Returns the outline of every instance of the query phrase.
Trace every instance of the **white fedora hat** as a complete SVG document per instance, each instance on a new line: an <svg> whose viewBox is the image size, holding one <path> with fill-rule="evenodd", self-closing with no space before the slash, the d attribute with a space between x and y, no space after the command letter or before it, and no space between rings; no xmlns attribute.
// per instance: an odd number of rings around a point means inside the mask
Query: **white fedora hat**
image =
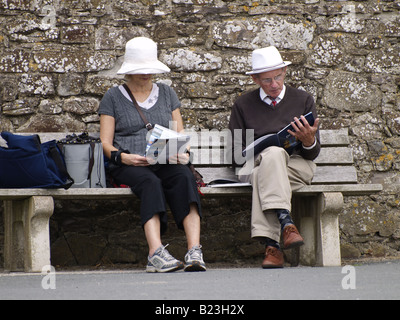
<svg viewBox="0 0 400 320"><path fill-rule="evenodd" d="M252 55L252 62L253 70L245 74L252 75L271 71L286 67L293 63L289 61L283 61L282 57L277 48L273 46L269 47L255 50Z"/></svg>
<svg viewBox="0 0 400 320"><path fill-rule="evenodd" d="M170 68L158 60L157 49L157 44L152 40L148 38L144 37L138 37L134 38L127 42L125 52L124 61L120 69L116 74L153 74L166 73L171 71Z"/></svg>

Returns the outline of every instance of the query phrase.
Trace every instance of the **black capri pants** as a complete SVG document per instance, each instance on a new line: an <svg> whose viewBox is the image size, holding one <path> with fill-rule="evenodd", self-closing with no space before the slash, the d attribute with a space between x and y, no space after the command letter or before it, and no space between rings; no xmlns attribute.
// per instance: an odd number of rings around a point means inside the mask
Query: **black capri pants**
<svg viewBox="0 0 400 320"><path fill-rule="evenodd" d="M197 204L199 214L202 218L200 198L196 182L192 172L188 166L177 164L167 164L163 165L157 164L157 165L145 167L123 166L115 169L111 171L111 175L117 184L130 186L134 194L141 200L140 211L142 228L146 222L153 218L155 214L159 214L161 223L161 234L165 233L167 229L167 204L169 205L175 221L179 229L183 230L183 221L190 212L190 205L193 203Z"/></svg>

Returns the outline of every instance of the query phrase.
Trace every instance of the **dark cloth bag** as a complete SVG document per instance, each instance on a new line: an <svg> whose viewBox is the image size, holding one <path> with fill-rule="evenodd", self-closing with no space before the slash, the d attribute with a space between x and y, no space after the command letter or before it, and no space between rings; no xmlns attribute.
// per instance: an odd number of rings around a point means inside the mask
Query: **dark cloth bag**
<svg viewBox="0 0 400 320"><path fill-rule="evenodd" d="M42 188L53 189L62 188L66 189L70 188L73 182L67 171L63 157L55 141L50 141L42 144L38 135L25 136L17 135L7 132L2 132L1 136L7 143L7 147L0 147L0 188Z"/></svg>

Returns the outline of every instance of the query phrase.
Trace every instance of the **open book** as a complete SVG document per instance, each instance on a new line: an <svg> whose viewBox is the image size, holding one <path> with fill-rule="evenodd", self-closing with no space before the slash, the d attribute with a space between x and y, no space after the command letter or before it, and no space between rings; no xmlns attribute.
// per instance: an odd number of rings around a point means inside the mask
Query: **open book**
<svg viewBox="0 0 400 320"><path fill-rule="evenodd" d="M190 140L190 135L181 134L175 131L156 124L154 128L151 132L151 134L147 141L147 144L145 156L151 159L155 160L156 163L163 164L168 164L169 157L173 155L186 153L185 152L188 144Z"/></svg>
<svg viewBox="0 0 400 320"><path fill-rule="evenodd" d="M283 147L289 154L293 153L294 149L300 142L288 132L288 130L295 131L290 123L289 125L284 128L276 134L271 134L261 137L248 146L243 152L243 157L246 157L248 159L254 157L260 153L265 149L272 146ZM315 120L313 114L311 112L304 116L309 124L313 127Z"/></svg>
<svg viewBox="0 0 400 320"><path fill-rule="evenodd" d="M227 179L221 178L223 179L217 179L212 181L207 184L207 187L215 188L234 187L248 187L252 185L250 183L242 182L241 182L238 180L231 179Z"/></svg>

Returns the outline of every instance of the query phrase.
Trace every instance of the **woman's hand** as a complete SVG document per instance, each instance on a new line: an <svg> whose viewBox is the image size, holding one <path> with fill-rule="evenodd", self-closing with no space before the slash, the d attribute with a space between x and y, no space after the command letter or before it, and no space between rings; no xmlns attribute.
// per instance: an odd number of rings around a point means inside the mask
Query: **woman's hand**
<svg viewBox="0 0 400 320"><path fill-rule="evenodd" d="M130 166L149 166L150 164L148 161L148 159L146 157L135 154L130 154L122 153L121 156L121 160L123 164Z"/></svg>
<svg viewBox="0 0 400 320"><path fill-rule="evenodd" d="M170 156L169 160L169 164L179 164L186 165L189 163L190 159L190 158L189 154L185 153L183 154L178 154Z"/></svg>

